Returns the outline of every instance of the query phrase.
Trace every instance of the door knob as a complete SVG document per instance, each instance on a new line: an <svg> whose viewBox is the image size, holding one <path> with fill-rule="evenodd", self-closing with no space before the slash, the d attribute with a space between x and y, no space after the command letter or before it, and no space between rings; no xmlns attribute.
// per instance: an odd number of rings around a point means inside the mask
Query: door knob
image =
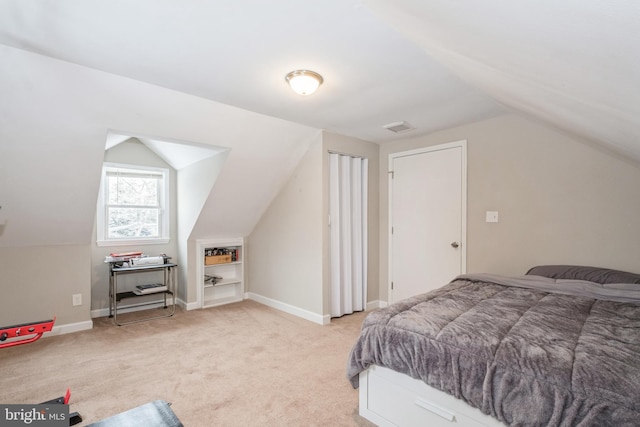
<svg viewBox="0 0 640 427"><path fill-rule="evenodd" d="M459 243L454 241L454 242L451 243L451 245L453 248L457 248L459 247Z"/></svg>

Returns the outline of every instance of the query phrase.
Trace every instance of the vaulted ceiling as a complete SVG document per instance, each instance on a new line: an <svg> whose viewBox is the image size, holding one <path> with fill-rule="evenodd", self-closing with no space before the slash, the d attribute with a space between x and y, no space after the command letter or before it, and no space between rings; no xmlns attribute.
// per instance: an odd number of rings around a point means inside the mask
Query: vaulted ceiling
<svg viewBox="0 0 640 427"><path fill-rule="evenodd" d="M640 5L634 0L607 1L595 0L539 1L520 1L492 0L480 2L471 1L365 0L368 5L384 20L417 44L432 58L450 70L468 84L513 110L536 118L640 161Z"/></svg>
<svg viewBox="0 0 640 427"><path fill-rule="evenodd" d="M495 115L510 107L639 158L640 64L640 8L634 0L607 1L589 0L511 2L504 0L442 2L418 0L327 0L320 2L246 0L231 2L186 0L173 2L109 0L85 1L4 0L0 6L0 43L291 121L381 143L397 137L381 126L404 119L423 133ZM284 83L285 73L301 67L318 71L326 80L320 92L303 100L290 92Z"/></svg>
<svg viewBox="0 0 640 427"><path fill-rule="evenodd" d="M598 0L537 1L329 0L318 2L291 0L198 1L116 0L3 0L0 4L1 89L0 106L0 177L5 181L46 167L46 158L30 171L14 160L28 152L52 150L51 145L62 144L86 164L72 167L78 173L96 169L105 145L106 129L137 131L148 136L151 145L154 136L227 147L261 138L263 144L273 144L272 161L287 155L288 164L296 159L287 150L307 144L314 129L324 129L378 143L400 138L382 126L404 120L416 129L404 135L413 136L516 111L640 161L640 7L632 0L609 2ZM325 82L317 93L304 98L290 91L283 78L290 71L305 68L322 73ZM68 200L67 206L87 210L95 201L90 203ZM0 203L16 204L5 186ZM68 212L59 212L55 218L65 224ZM66 126L84 134L82 142ZM273 176L274 186L285 178Z"/></svg>
<svg viewBox="0 0 640 427"><path fill-rule="evenodd" d="M381 126L404 120L423 133L489 117L503 112L502 107L488 96L470 86L432 58L420 47L392 28L358 0L329 0L317 2L292 0L206 1L107 0L42 2L37 0L8 0L0 3L0 43L100 70L275 117L376 142L388 141L398 137ZM305 98L293 93L285 82L285 74L296 69L310 69L320 73L324 79L320 92Z"/></svg>

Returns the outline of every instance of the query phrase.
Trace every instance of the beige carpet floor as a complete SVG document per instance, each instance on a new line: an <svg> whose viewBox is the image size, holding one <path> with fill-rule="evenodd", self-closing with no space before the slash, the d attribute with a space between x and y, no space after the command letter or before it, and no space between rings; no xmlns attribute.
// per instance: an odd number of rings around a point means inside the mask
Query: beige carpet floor
<svg viewBox="0 0 640 427"><path fill-rule="evenodd" d="M167 400L185 426L372 426L358 414L358 391L351 387L345 376L347 356L359 332L365 313L358 313L333 320L330 325L321 326L251 301L244 301L224 306L187 312L178 309L173 317L154 320L118 327L108 318L94 319L93 330L44 338L34 343L0 350L0 403L37 403L63 395L67 388L71 388L70 410L80 412L85 425L157 399ZM133 313L128 316L137 316L143 313Z"/></svg>

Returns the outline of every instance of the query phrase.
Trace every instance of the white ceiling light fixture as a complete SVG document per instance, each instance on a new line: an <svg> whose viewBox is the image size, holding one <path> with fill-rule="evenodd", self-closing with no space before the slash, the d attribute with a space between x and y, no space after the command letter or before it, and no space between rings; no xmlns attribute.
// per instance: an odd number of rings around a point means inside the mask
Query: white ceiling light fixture
<svg viewBox="0 0 640 427"><path fill-rule="evenodd" d="M294 92L304 96L313 94L323 82L323 79L321 75L313 71L307 70L295 70L286 75L285 79L288 83Z"/></svg>

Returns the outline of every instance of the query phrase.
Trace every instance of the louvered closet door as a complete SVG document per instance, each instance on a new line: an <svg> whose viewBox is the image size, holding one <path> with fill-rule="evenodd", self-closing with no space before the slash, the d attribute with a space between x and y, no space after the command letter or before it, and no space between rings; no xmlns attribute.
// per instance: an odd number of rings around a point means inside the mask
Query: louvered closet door
<svg viewBox="0 0 640 427"><path fill-rule="evenodd" d="M389 304L443 286L465 270L466 183L466 142L460 142L442 145L408 152L391 154L389 160L390 172L390 224L392 228L390 236L390 269Z"/></svg>

